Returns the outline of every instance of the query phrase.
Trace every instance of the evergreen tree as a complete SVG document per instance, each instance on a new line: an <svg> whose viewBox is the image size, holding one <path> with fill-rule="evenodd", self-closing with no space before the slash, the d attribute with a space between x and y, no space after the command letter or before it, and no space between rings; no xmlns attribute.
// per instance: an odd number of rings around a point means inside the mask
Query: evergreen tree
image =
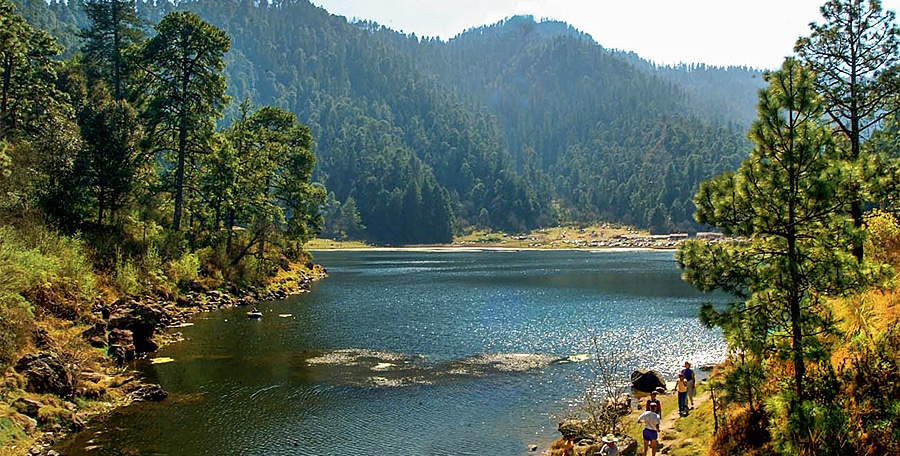
<svg viewBox="0 0 900 456"><path fill-rule="evenodd" d="M84 149L81 155L86 179L85 183L95 201L97 214L97 224L102 225L105 219L120 208L132 192L139 168L143 165L140 160L139 143L143 130L136 111L126 100L112 100L105 90L97 88L93 92L91 99L82 117L81 134L85 144Z"/></svg>
<svg viewBox="0 0 900 456"><path fill-rule="evenodd" d="M56 79L55 64L52 59L60 53L60 49L55 43L55 38L43 31L33 28L15 11L15 7L7 0L0 0L0 139L10 136L12 130L18 128L27 129L29 123L33 124L39 122L41 107L58 107L64 98L57 93L53 85Z"/></svg>
<svg viewBox="0 0 900 456"><path fill-rule="evenodd" d="M124 55L127 48L139 44L142 39L141 25L136 13L134 0L86 0L83 4L84 10L90 22L89 26L81 31L80 35L83 40L82 51L84 60L89 76L105 81L110 87L114 98L119 99L125 98L127 67Z"/></svg>
<svg viewBox="0 0 900 456"><path fill-rule="evenodd" d="M828 360L828 350L824 338L835 331L822 305L825 299L858 291L869 284L859 264L848 249L859 235L843 210L853 196L846 191L847 171L838 158L829 130L820 123L824 109L814 87L813 75L794 59L787 59L780 71L767 75L768 89L760 94L759 117L749 132L754 145L749 157L736 172L729 172L703 183L695 198L697 220L747 240L727 244L708 244L695 240L679 246L677 255L678 265L684 269L684 279L703 291L724 290L745 300L720 313L708 306L704 309L705 319L722 327L730 343L748 342L732 348L751 352L754 359L767 359L770 369L780 360L790 360L793 377L789 390L779 391L789 404L790 441L799 443L801 454L810 454L809 433L812 419L803 408L811 398L807 386L807 362Z"/></svg>
<svg viewBox="0 0 900 456"><path fill-rule="evenodd" d="M173 229L177 232L181 226L186 184L185 174L195 156L208 151L208 142L213 132L215 119L219 117L226 103L223 55L229 50L230 42L225 33L200 19L196 14L177 11L166 15L155 28L157 34L144 44L140 53L140 61L144 71L142 75L147 104L144 112L155 151L163 152L168 160L173 162L175 176L172 184L174 199Z"/></svg>
<svg viewBox="0 0 900 456"><path fill-rule="evenodd" d="M843 157L859 168L859 176L851 186L858 196L851 202L850 213L858 229L862 225L866 189L860 188L857 182L867 180L861 159L864 138L871 135L870 129L878 127L882 120L893 116L900 108L895 98L900 94L900 42L897 37L900 32L895 22L895 14L890 11L882 11L880 0L829 0L821 9L825 24L811 24L812 34L797 41L795 49L816 74L816 87L824 99L826 112L845 141L838 144L845 151ZM863 257L862 243L858 240L854 247L854 254L860 261Z"/></svg>

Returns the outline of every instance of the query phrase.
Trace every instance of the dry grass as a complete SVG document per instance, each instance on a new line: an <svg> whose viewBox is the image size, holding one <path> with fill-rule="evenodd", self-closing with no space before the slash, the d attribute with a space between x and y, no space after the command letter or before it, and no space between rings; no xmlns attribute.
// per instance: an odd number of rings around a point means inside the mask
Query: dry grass
<svg viewBox="0 0 900 456"><path fill-rule="evenodd" d="M573 247L576 241L582 246L593 241L604 241L621 235L636 234L648 234L644 232L639 232L632 228L606 224L601 224L581 227L576 226L545 228L522 234L514 234L485 230L477 230L454 238L451 245L458 246L506 247L515 248L558 248ZM374 247L360 241L337 241L330 239L312 239L303 248L311 250L348 249L361 249Z"/></svg>
<svg viewBox="0 0 900 456"><path fill-rule="evenodd" d="M309 241L304 245L304 249L311 250L321 250L344 249L355 249L370 248L372 247L360 241L337 241L330 239L320 239L316 238Z"/></svg>
<svg viewBox="0 0 900 456"><path fill-rule="evenodd" d="M502 246L520 248L559 248L572 247L576 245L586 245L593 241L600 241L607 240L620 235L634 234L638 232L632 228L603 224L581 227L575 226L546 228L537 230L524 234L511 235L501 232L477 231L467 235L454 238L453 244L461 245Z"/></svg>

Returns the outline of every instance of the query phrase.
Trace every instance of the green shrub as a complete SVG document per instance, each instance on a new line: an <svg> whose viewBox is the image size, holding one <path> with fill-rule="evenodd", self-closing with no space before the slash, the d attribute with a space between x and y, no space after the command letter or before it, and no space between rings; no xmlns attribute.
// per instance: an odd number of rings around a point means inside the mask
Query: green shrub
<svg viewBox="0 0 900 456"><path fill-rule="evenodd" d="M28 338L33 328L33 318L23 301L0 301L0 368L5 368L15 361L21 348L25 346L28 342Z"/></svg>
<svg viewBox="0 0 900 456"><path fill-rule="evenodd" d="M21 426L16 425L10 417L4 416L0 416L0 445L5 446L10 443L19 441L26 436L25 432Z"/></svg>
<svg viewBox="0 0 900 456"><path fill-rule="evenodd" d="M166 263L166 275L176 284L180 287L184 287L189 282L198 278L200 269L200 260L197 254L191 253L186 253L180 258Z"/></svg>
<svg viewBox="0 0 900 456"><path fill-rule="evenodd" d="M142 287L139 278L140 271L131 258L127 258L119 251L117 250L114 275L114 282L119 291L126 295L136 295L142 291Z"/></svg>
<svg viewBox="0 0 900 456"><path fill-rule="evenodd" d="M16 296L23 296L32 304L58 316L75 319L87 312L98 293L95 277L82 240L78 237L68 238L39 225L29 225L18 228L6 226L0 227L0 270L4 271L0 280L0 298L16 300Z"/></svg>
<svg viewBox="0 0 900 456"><path fill-rule="evenodd" d="M154 245L150 245L143 257L141 264L142 269L149 286L168 289L169 280L163 269L164 260L158 249Z"/></svg>

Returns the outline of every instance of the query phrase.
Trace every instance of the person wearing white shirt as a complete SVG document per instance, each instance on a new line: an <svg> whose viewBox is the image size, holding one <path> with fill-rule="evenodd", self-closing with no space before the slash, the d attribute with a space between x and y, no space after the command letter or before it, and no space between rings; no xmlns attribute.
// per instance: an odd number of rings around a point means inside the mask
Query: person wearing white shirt
<svg viewBox="0 0 900 456"><path fill-rule="evenodd" d="M650 403L650 410L644 412L639 415L637 421L643 423L645 427L643 431L643 456L647 455L648 444L651 449L651 455L655 456L657 452L657 444L661 421L659 414L657 413L658 409L655 403Z"/></svg>

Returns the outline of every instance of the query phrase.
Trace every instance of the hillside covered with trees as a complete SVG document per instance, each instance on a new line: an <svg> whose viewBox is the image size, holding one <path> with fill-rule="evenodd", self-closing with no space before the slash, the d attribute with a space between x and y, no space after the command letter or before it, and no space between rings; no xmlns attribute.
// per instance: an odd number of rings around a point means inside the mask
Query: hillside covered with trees
<svg viewBox="0 0 900 456"><path fill-rule="evenodd" d="M607 50L586 35L562 23L519 17L465 32L447 42L401 34L369 22L351 23L303 0L268 2L231 1L137 2L137 17L152 24L174 9L193 11L232 38L225 73L231 98L284 108L310 128L318 161L313 179L329 190L324 212L324 236L397 244L448 242L451 236L476 227L517 232L560 223L585 223L599 220L631 224L658 232L696 230L690 199L702 179L735 167L749 146L744 134L752 118L755 93L762 85L761 72L745 68L714 68L702 66L657 67L632 55ZM19 2L24 18L59 35L67 55L78 55L81 40L75 32L86 25L82 2ZM236 102L230 105L222 122L228 124L239 116Z"/></svg>
<svg viewBox="0 0 900 456"><path fill-rule="evenodd" d="M766 76L753 69L694 66L658 67L632 54L611 51L563 23L518 17L464 32L447 42L397 33L373 23L350 23L302 0L268 2L191 0L177 3L118 0L0 0L0 315L0 366L8 373L0 386L0 441L9 443L45 426L78 427L74 412L51 397L39 424L24 418L24 378L6 369L38 347L53 346L68 367L105 356L87 346L83 335L108 303L126 295L171 301L196 290L262 288L310 261L303 245L316 234L388 244L446 243L453 235L480 228L517 232L561 223L620 222L660 232L714 227L737 240L726 242L685 241L675 255L685 280L702 290L728 293L729 305L701 309L702 322L721 329L731 351L710 379L717 405L710 454L889 454L900 440L898 305L895 298L900 234L896 217L900 91L900 34L893 13L882 11L879 1L829 0L823 7L823 21L796 43L797 56ZM73 379L64 396L101 397L106 390L77 390Z"/></svg>

